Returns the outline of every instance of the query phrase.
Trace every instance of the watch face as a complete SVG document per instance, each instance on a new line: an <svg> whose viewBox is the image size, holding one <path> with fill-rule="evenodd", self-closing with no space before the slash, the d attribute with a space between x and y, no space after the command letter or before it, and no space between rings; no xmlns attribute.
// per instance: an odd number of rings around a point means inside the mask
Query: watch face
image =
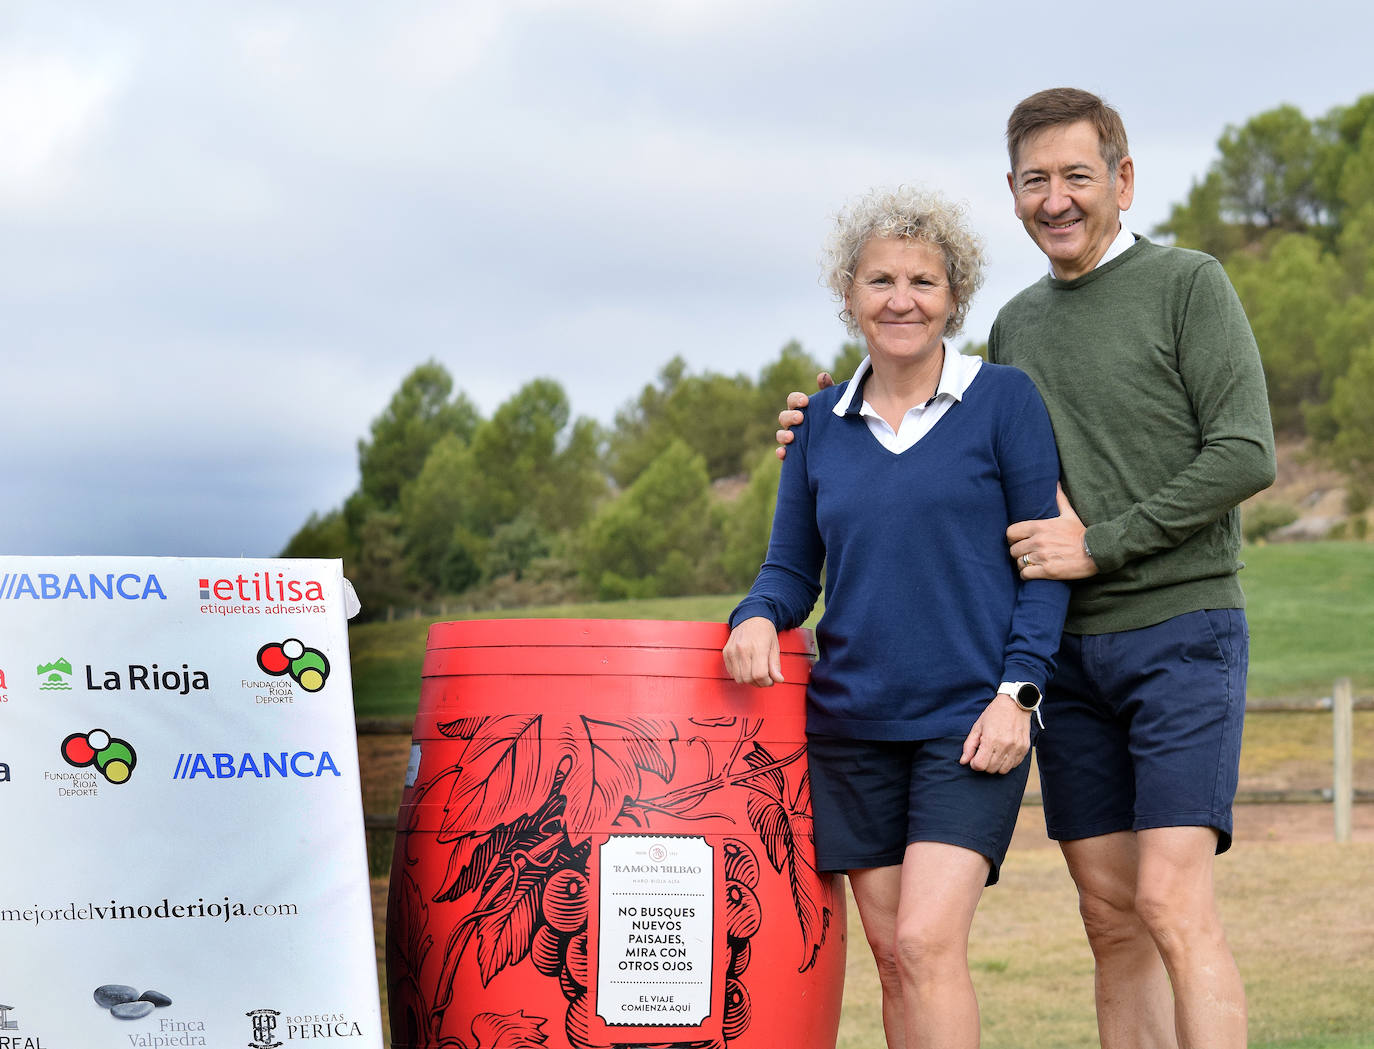
<svg viewBox="0 0 1374 1049"><path fill-rule="evenodd" d="M1030 709L1034 707L1040 702L1041 696L1040 690L1034 684L1026 683L1021 686L1018 690L1017 701L1023 708Z"/></svg>

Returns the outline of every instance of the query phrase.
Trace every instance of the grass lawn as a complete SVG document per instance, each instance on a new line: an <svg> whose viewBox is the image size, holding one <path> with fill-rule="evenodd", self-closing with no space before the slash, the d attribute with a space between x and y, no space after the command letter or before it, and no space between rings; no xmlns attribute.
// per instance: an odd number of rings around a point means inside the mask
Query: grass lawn
<svg viewBox="0 0 1374 1049"><path fill-rule="evenodd" d="M1351 677L1357 694L1374 692L1374 564L1374 544L1353 542L1323 542L1246 547L1242 555L1248 567L1240 574L1248 599L1247 613L1252 633L1249 693L1252 698L1304 698L1330 695L1331 684L1339 677Z"/></svg>

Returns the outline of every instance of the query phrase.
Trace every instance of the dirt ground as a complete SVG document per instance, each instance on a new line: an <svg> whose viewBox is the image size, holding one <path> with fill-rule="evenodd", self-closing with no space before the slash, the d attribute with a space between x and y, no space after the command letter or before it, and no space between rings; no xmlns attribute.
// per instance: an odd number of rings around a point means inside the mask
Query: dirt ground
<svg viewBox="0 0 1374 1049"><path fill-rule="evenodd" d="M1307 843L1330 842L1334 840L1334 817L1332 804L1305 803L1301 804L1241 804L1234 807L1235 832L1234 841L1237 847L1252 843ZM1055 843L1046 837L1042 810L1037 806L1027 806L1022 809L1012 843L1012 849L1054 847ZM1354 804L1352 811L1352 840L1358 842L1374 842L1374 804Z"/></svg>

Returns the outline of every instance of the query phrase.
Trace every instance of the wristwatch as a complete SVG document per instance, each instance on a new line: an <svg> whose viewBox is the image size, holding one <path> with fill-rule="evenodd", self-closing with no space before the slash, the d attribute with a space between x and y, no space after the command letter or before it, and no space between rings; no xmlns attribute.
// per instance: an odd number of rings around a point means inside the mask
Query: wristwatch
<svg viewBox="0 0 1374 1049"><path fill-rule="evenodd" d="M1038 709L1042 700L1042 694L1040 690L1035 684L1028 682L1002 682L998 688L998 692L1009 695L1023 711L1032 712Z"/></svg>
<svg viewBox="0 0 1374 1049"><path fill-rule="evenodd" d="M1043 729L1044 724L1042 716L1039 711L1043 697L1040 689L1032 682L1001 682L998 687L998 693L1008 695L1022 710L1033 714Z"/></svg>

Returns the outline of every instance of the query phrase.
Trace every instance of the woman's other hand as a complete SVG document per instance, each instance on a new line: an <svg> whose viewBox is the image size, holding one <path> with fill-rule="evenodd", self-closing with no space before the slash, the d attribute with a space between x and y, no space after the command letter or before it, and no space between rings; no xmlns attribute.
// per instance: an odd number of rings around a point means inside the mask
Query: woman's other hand
<svg viewBox="0 0 1374 1049"><path fill-rule="evenodd" d="M978 771L1004 774L1019 766L1030 749L1030 712L1024 710L1008 695L999 693L987 706L972 728L965 742L960 762Z"/></svg>
<svg viewBox="0 0 1374 1049"><path fill-rule="evenodd" d="M779 642L776 629L771 621L763 617L751 617L740 622L732 631L723 652L726 669L737 683L766 686L784 682L781 666Z"/></svg>

